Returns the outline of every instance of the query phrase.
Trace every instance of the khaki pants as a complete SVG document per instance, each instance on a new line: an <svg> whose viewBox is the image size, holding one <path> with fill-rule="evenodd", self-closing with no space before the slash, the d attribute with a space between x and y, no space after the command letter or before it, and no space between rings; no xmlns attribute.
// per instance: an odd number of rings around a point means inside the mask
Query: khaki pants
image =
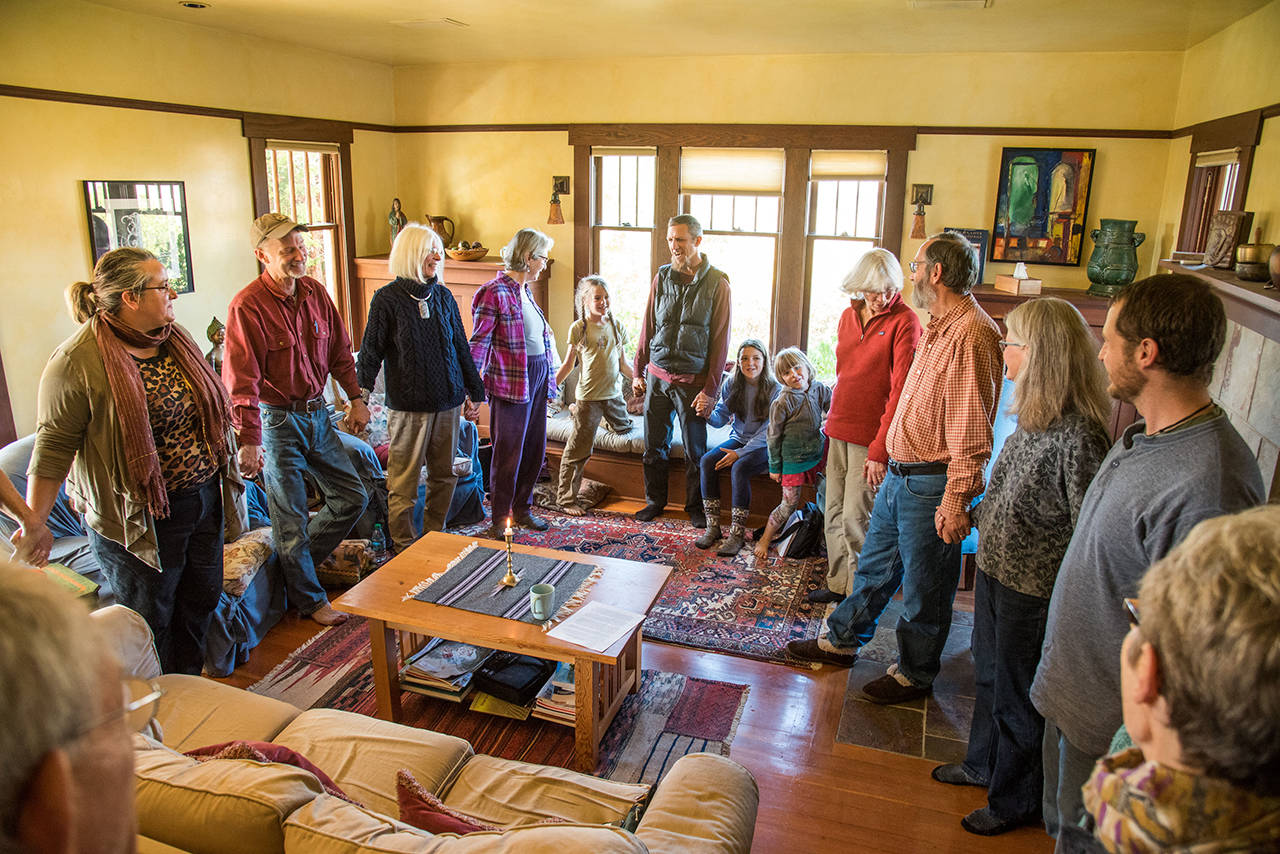
<svg viewBox="0 0 1280 854"><path fill-rule="evenodd" d="M625 432L631 429L631 420L621 397L613 397L602 400L578 400L574 406L573 415L573 431L566 442L561 462L558 481L557 502L562 506L573 503L577 499L585 465L591 454L598 425L602 417L614 432Z"/></svg>
<svg viewBox="0 0 1280 854"><path fill-rule="evenodd" d="M387 474L390 537L398 549L406 548L424 532L442 530L457 480L453 472L453 462L458 441L460 406L439 412L418 412L388 411L388 428L390 440ZM426 494L423 518L423 532L414 531L412 513L417 498L421 470L424 464L427 469Z"/></svg>
<svg viewBox="0 0 1280 854"><path fill-rule="evenodd" d="M863 546L871 511L874 503L875 493L863 478L863 468L868 452L867 447L831 438L829 444L826 468L826 503L824 513L824 526L829 566L827 577L828 588L835 594L849 595L859 553Z"/></svg>

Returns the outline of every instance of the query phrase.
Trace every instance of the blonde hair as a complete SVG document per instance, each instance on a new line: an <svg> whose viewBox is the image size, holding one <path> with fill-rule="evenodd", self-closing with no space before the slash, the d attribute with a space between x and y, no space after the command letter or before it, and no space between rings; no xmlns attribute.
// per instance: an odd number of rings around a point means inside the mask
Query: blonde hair
<svg viewBox="0 0 1280 854"><path fill-rule="evenodd" d="M78 323L83 323L100 311L113 314L119 311L122 303L122 295L127 292L140 293L142 288L149 284L152 275L142 268L144 263L158 259L150 251L137 247L121 247L106 253L99 258L94 269L94 278L92 282L75 282L66 289L65 296L70 315Z"/></svg>
<svg viewBox="0 0 1280 854"><path fill-rule="evenodd" d="M1097 358L1098 347L1083 316L1072 304L1057 298L1048 297L1029 300L1014 308L1005 319L1009 334L1026 344L1024 361L1014 385L1014 393L1010 411L1017 415L1019 427L1031 432L1044 432L1063 415L1074 412L1092 420L1105 431L1111 409L1105 369Z"/></svg>
<svg viewBox="0 0 1280 854"><path fill-rule="evenodd" d="M423 273L425 260L433 248L443 257L443 244L441 238L429 227L416 222L409 222L398 233L393 243L388 262L390 274L395 277L410 279L422 283L426 283Z"/></svg>
<svg viewBox="0 0 1280 854"><path fill-rule="evenodd" d="M1199 522L1181 543L1148 570L1140 585L1141 623L1138 632L1155 650L1159 664L1160 692L1168 704L1170 725L1178 734L1184 762L1208 776L1224 779L1265 796L1280 795L1280 559L1280 506L1268 505Z"/></svg>
<svg viewBox="0 0 1280 854"><path fill-rule="evenodd" d="M580 318L585 321L589 312L587 303L590 297L592 288L598 287L605 291L606 296L610 296L608 283L602 276L593 274L581 278L576 287L574 297L574 303ZM623 336L611 309L605 315L606 320L612 327L615 339L620 347L623 342Z"/></svg>
<svg viewBox="0 0 1280 854"><path fill-rule="evenodd" d="M780 378L797 365L803 365L807 373L809 383L812 384L815 374L815 369L805 353L797 347L787 347L777 353L774 359L773 365L776 376Z"/></svg>
<svg viewBox="0 0 1280 854"><path fill-rule="evenodd" d="M900 260L891 252L881 248L873 248L865 253L845 276L840 284L840 288L847 296L854 297L868 293L878 293L893 294L900 293L903 287L903 274Z"/></svg>
<svg viewBox="0 0 1280 854"><path fill-rule="evenodd" d="M506 270L516 272L525 272L529 269L526 256L534 254L546 254L554 244L553 239L538 230L530 228L526 228L518 231L511 240L501 251L501 256Z"/></svg>

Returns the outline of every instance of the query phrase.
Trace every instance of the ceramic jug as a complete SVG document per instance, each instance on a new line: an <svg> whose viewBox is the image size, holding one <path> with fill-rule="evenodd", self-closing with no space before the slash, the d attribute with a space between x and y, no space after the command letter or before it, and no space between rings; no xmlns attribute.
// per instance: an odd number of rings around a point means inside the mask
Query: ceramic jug
<svg viewBox="0 0 1280 854"><path fill-rule="evenodd" d="M1088 293L1109 297L1113 296L1124 286L1133 281L1138 268L1136 249L1145 239L1145 234L1135 232L1136 220L1105 219L1100 220L1100 228L1090 232L1095 246L1087 266L1087 275L1092 284Z"/></svg>
<svg viewBox="0 0 1280 854"><path fill-rule="evenodd" d="M455 224L450 218L442 216L435 216L427 215L426 218L430 226L441 239L446 247L452 246L455 232Z"/></svg>

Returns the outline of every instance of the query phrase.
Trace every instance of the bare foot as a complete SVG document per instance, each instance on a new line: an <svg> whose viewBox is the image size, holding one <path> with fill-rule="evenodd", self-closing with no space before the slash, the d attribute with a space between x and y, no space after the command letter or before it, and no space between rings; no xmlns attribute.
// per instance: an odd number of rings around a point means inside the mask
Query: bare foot
<svg viewBox="0 0 1280 854"><path fill-rule="evenodd" d="M348 614L335 610L330 604L326 603L319 608L308 615L314 621L324 626L332 626L339 625L346 622L349 618Z"/></svg>
<svg viewBox="0 0 1280 854"><path fill-rule="evenodd" d="M586 511L578 504L575 502L563 504L560 507L561 512L567 515L574 516L584 516Z"/></svg>
<svg viewBox="0 0 1280 854"><path fill-rule="evenodd" d="M761 542L754 547L753 552L757 561L762 563L767 561L769 544L765 542Z"/></svg>

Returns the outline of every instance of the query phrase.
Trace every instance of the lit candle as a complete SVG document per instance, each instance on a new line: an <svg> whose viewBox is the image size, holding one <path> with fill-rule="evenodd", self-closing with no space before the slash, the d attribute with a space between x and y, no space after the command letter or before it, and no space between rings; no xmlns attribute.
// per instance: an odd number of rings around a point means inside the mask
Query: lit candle
<svg viewBox="0 0 1280 854"><path fill-rule="evenodd" d="M513 536L512 519L511 517L507 517L505 530L504 535L509 537Z"/></svg>

